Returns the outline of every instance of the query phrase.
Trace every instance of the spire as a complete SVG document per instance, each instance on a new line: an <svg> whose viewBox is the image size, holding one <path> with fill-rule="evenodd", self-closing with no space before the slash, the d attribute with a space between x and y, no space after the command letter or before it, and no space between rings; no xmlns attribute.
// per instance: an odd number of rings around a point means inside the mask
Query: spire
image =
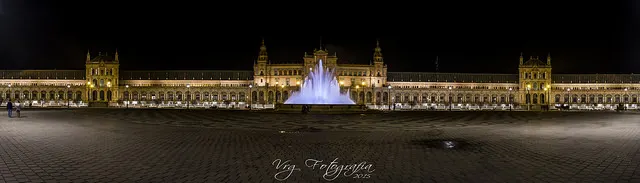
<svg viewBox="0 0 640 183"><path fill-rule="evenodd" d="M547 65L551 65L551 58L550 53L549 51L547 58Z"/></svg>
<svg viewBox="0 0 640 183"><path fill-rule="evenodd" d="M374 49L374 53L373 58L374 56L374 62L383 62L383 57L380 46L379 40L377 40L376 43L376 48Z"/></svg>
<svg viewBox="0 0 640 183"><path fill-rule="evenodd" d="M322 45L322 36L320 36L319 45L319 49L322 50L323 50Z"/></svg>
<svg viewBox="0 0 640 183"><path fill-rule="evenodd" d="M439 70L439 62L438 64L439 60L439 57L438 56L436 57L435 66L436 72L440 71Z"/></svg>
<svg viewBox="0 0 640 183"><path fill-rule="evenodd" d="M523 56L523 52L521 52L519 59L519 64L522 65L524 60Z"/></svg>
<svg viewBox="0 0 640 183"><path fill-rule="evenodd" d="M90 62L91 59L90 52L88 49L86 56L86 62Z"/></svg>
<svg viewBox="0 0 640 183"><path fill-rule="evenodd" d="M115 62L119 62L119 56L118 51L116 48L114 59Z"/></svg>
<svg viewBox="0 0 640 183"><path fill-rule="evenodd" d="M258 62L266 62L268 59L267 49L266 48L264 39L263 37L261 44L259 53Z"/></svg>

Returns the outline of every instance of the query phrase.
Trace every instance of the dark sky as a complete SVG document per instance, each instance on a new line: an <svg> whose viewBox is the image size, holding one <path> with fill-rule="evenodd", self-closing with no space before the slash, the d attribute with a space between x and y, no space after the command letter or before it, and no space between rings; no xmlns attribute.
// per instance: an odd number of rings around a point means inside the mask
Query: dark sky
<svg viewBox="0 0 640 183"><path fill-rule="evenodd" d="M414 71L431 72L435 70L434 59L439 55L441 72L516 73L519 53L524 52L527 58L534 54L543 58L551 51L554 73L640 73L640 35L638 5L630 1L619 1L615 4L598 3L590 4L544 4L539 1L521 2L511 4L479 2L472 4L457 1L450 4L374 4L355 5L339 4L274 4L262 5L244 1L234 5L225 5L208 1L201 3L174 1L147 3L128 1L56 1L0 0L0 69L82 69L86 51L90 49L93 55L100 51L113 53L116 48L120 51L121 68L127 70L174 69L205 69L250 70L257 55L261 37L265 37L272 62L301 62L304 51L311 52L319 46L320 38L330 52L337 52L341 63L370 63L376 38L379 38L390 71Z"/></svg>

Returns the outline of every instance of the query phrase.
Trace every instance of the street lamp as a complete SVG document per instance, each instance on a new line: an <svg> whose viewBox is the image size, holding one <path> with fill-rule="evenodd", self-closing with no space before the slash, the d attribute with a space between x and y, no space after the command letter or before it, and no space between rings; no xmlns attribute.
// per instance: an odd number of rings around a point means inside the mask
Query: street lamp
<svg viewBox="0 0 640 183"><path fill-rule="evenodd" d="M90 86L90 91L93 90L93 89L95 86L96 85L92 84ZM92 99L95 100L95 99L96 98ZM97 96L96 95L96 97L97 97Z"/></svg>
<svg viewBox="0 0 640 183"><path fill-rule="evenodd" d="M452 91L452 87L450 86L448 87L449 93L449 101L450 105L448 106L450 106L449 111L452 111L452 101L453 97L451 95Z"/></svg>
<svg viewBox="0 0 640 183"><path fill-rule="evenodd" d="M278 90L277 86L278 88L279 83L280 82L276 81L275 90L276 90L275 95L275 104L279 103L278 102L278 99L277 94Z"/></svg>
<svg viewBox="0 0 640 183"><path fill-rule="evenodd" d="M625 97L627 94L628 88L626 88L624 89L625 93ZM629 102L627 101L629 100L625 100L625 103Z"/></svg>
<svg viewBox="0 0 640 183"><path fill-rule="evenodd" d="M547 106L548 104L550 108L550 97L551 89L550 85L546 85L547 91Z"/></svg>
<svg viewBox="0 0 640 183"><path fill-rule="evenodd" d="M8 85L9 89L8 100L11 101L11 86L13 85L10 84Z"/></svg>
<svg viewBox="0 0 640 183"><path fill-rule="evenodd" d="M189 109L191 95L190 90L190 84L187 84L186 86L188 90L187 101L187 109Z"/></svg>
<svg viewBox="0 0 640 183"><path fill-rule="evenodd" d="M548 93L549 89L546 87L544 88L543 89L545 94L545 98L541 99L543 100L544 103L546 99L547 100L546 96L547 97L548 97ZM548 101L546 101L547 103L548 106Z"/></svg>
<svg viewBox="0 0 640 183"><path fill-rule="evenodd" d="M510 111L512 111L512 99L510 95L511 95L512 88L509 88L509 94L508 99L509 101Z"/></svg>
<svg viewBox="0 0 640 183"><path fill-rule="evenodd" d="M129 96L130 94L128 88L129 90L129 85L125 85L127 95L126 98L126 108L128 108L129 100Z"/></svg>
<svg viewBox="0 0 640 183"><path fill-rule="evenodd" d="M527 94L526 98L527 106L528 110L530 110L531 101L530 100L530 94L531 84L529 84L526 86Z"/></svg>
<svg viewBox="0 0 640 183"><path fill-rule="evenodd" d="M359 91L358 88L359 90L359 85L356 85L356 104L359 104Z"/></svg>
<svg viewBox="0 0 640 183"><path fill-rule="evenodd" d="M283 85L285 84L281 85L282 90L281 93L282 102L284 103L285 102L284 97L284 89L285 85Z"/></svg>
<svg viewBox="0 0 640 183"><path fill-rule="evenodd" d="M567 102L570 106L571 101L572 103L571 98L571 94L570 93L571 89L569 88L567 88L568 101Z"/></svg>
<svg viewBox="0 0 640 183"><path fill-rule="evenodd" d="M250 83L249 88L250 93L249 91L250 96L249 103L249 108L251 111L252 107L252 98L253 100L252 95L252 89L253 85L252 86Z"/></svg>
<svg viewBox="0 0 640 183"><path fill-rule="evenodd" d="M388 96L389 110L391 110L391 90L392 86L390 85L389 84L387 88L389 89Z"/></svg>
<svg viewBox="0 0 640 183"><path fill-rule="evenodd" d="M366 89L365 84L367 84L363 81L362 83L361 81L361 85L363 89L363 96L362 100L363 102L361 103L365 104L366 100L365 102L365 96L364 92L365 94L364 90Z"/></svg>
<svg viewBox="0 0 640 183"><path fill-rule="evenodd" d="M67 104L68 108L70 108L69 97L69 92L68 94L70 86L71 85L67 85Z"/></svg>

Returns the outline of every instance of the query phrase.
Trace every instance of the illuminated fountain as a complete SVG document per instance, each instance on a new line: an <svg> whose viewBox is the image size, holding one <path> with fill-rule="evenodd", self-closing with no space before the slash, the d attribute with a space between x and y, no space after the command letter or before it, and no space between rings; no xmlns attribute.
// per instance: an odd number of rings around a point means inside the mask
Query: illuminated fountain
<svg viewBox="0 0 640 183"><path fill-rule="evenodd" d="M356 103L350 99L348 93L340 93L340 87L336 79L332 70L323 68L322 61L320 59L314 71L313 69L304 81L299 92L293 92L287 101L285 101L285 104L337 104L352 105Z"/></svg>

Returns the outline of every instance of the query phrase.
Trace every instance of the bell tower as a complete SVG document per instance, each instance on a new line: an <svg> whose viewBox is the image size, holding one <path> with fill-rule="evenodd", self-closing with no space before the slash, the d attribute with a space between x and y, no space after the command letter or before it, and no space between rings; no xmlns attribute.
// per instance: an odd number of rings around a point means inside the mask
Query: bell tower
<svg viewBox="0 0 640 183"><path fill-rule="evenodd" d="M268 59L268 55L267 50L264 39L262 39L257 61L254 64L254 85L261 86L266 86L268 82L267 78L270 74L268 68L267 68L269 60Z"/></svg>
<svg viewBox="0 0 640 183"><path fill-rule="evenodd" d="M384 66L384 61L382 51L379 40L377 40L376 43L376 47L374 48L373 61L373 69L371 70L373 78L373 86L378 87L380 87L386 84L386 78L387 68L385 64Z"/></svg>

